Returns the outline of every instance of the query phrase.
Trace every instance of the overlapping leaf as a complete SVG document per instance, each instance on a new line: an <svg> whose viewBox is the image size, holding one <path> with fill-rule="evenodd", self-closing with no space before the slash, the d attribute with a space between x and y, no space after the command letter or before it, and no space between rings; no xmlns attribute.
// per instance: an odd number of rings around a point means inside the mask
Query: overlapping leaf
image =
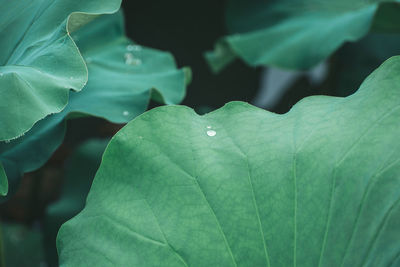
<svg viewBox="0 0 400 267"><path fill-rule="evenodd" d="M333 1L325 0L280 0L268 1L258 0L249 2L241 0L228 0L226 19L229 31L231 35L225 36L218 41L213 52L206 53L206 58L214 71L218 71L238 57L252 66L267 65L290 69L308 69L326 58L346 41L355 41L366 35L371 28L378 31L384 31L399 32L398 19L400 12L400 6L397 0L388 1L372 0L374 1L354 0L350 1L346 0Z"/></svg>
<svg viewBox="0 0 400 267"><path fill-rule="evenodd" d="M338 98L318 96L304 99L287 114L276 115L240 102L230 103L221 109L203 116L196 115L190 108L173 106L154 109L133 120L114 137L107 148L88 197L85 209L77 216L62 226L58 236L58 247L62 266L92 265L97 266L327 266L398 266L400 262L399 226L400 212L399 188L400 184L400 128L398 124L400 113L400 56L390 59L369 76L355 94L346 98Z"/></svg>
<svg viewBox="0 0 400 267"><path fill-rule="evenodd" d="M59 112L67 105L69 90L80 91L87 82L87 68L77 47L69 34L86 23L96 15L116 12L119 8L121 0L26 0L16 1L0 0L0 11L2 15L0 19L0 81L0 141L13 139L22 135L30 129L36 122L50 114Z"/></svg>
<svg viewBox="0 0 400 267"><path fill-rule="evenodd" d="M70 94L69 103L62 112L50 116L40 121L24 136L8 143L0 142L0 161L3 165L9 179L10 190L14 190L21 174L38 168L46 161L63 140L65 128L65 119L74 116L90 115L105 118L113 122L127 122L145 110L151 97L168 104L173 103L178 103L184 98L188 72L184 69L177 69L173 57L168 53L148 48L145 48L133 43L124 36L123 18L121 12L114 15L105 15L94 20L75 32L73 35L87 63L89 75L88 83L81 92Z"/></svg>

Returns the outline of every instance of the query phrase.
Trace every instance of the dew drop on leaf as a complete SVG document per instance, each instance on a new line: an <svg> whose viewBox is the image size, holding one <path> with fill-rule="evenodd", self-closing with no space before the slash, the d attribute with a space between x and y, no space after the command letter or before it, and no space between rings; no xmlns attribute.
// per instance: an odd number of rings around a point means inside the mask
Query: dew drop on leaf
<svg viewBox="0 0 400 267"><path fill-rule="evenodd" d="M216 135L216 131L212 130L208 130L207 133L208 136L212 137Z"/></svg>
<svg viewBox="0 0 400 267"><path fill-rule="evenodd" d="M123 115L126 116L130 115L129 114L129 111L123 111Z"/></svg>
<svg viewBox="0 0 400 267"><path fill-rule="evenodd" d="M134 58L133 54L131 53L125 53L124 58L125 56L125 64L130 65L139 65L143 62L139 59Z"/></svg>
<svg viewBox="0 0 400 267"><path fill-rule="evenodd" d="M143 48L139 45L133 45L131 44L126 47L127 51L139 51Z"/></svg>
<svg viewBox="0 0 400 267"><path fill-rule="evenodd" d="M125 64L131 64L131 63L133 59L133 55L130 53L125 53L124 57L125 59Z"/></svg>

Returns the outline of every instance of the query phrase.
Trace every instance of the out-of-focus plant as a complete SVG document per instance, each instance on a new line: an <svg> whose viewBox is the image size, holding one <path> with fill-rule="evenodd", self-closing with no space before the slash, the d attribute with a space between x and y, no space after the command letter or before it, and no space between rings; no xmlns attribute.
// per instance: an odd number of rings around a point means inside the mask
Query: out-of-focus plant
<svg viewBox="0 0 400 267"><path fill-rule="evenodd" d="M45 67L67 76L65 84L62 78L51 75L57 81L57 85L66 92L66 99L61 112L50 115L36 123L30 130L18 138L0 142L0 194L5 195L7 188L7 179L13 193L20 177L25 172L32 171L42 166L61 143L64 136L66 119L87 116L101 117L116 123L125 123L145 111L151 98L157 101L168 104L179 103L184 98L186 85L190 80L190 72L187 68L177 69L173 57L168 53L140 46L125 37L122 12L112 15L92 16L72 13L70 21L75 15L80 20L75 23L69 22L64 35L68 42L54 45L62 49L54 52L49 44L41 42L35 45L26 41L28 48L32 46L42 51L41 57L49 61ZM23 104L26 99L46 110L42 105L51 105L53 100L60 101L61 97L48 95L43 91L48 90L53 94L54 90L46 84L52 80L35 75L31 78L40 82L36 87L40 94L35 94L35 84L27 79L19 78L22 74L17 71L31 71L44 72L35 65L22 68L9 63L0 69L0 79L2 96L0 106L13 115L6 115L6 120L1 119L1 131L7 130L9 125L21 126L20 122L24 117L28 121L36 108ZM114 1L108 1L103 8L101 1L60 1L41 11L40 15L27 30L20 43L24 41L30 30L34 36L38 36L34 26L42 20L46 21L46 16L55 17L70 14L71 10L66 13L65 5L71 5L72 11L81 5L96 10L102 10ZM70 71L77 71L77 67L66 65L56 57L61 55L70 63L75 60L82 65L81 80L86 84L80 92L72 92L68 98L71 82L78 76L63 71L64 66ZM21 11L21 6L15 2L6 6L10 13ZM62 51L67 44L74 48L77 54L70 55L70 50ZM20 108L10 102L6 96L11 93L16 95L12 97L13 101L17 101ZM15 32L18 28L10 23L6 32ZM24 113L23 117L6 108L15 108ZM120 2L115 0L113 6L118 6ZM24 60L24 54L20 55L19 60ZM52 7L61 13L55 12ZM24 85L31 89L26 90Z"/></svg>

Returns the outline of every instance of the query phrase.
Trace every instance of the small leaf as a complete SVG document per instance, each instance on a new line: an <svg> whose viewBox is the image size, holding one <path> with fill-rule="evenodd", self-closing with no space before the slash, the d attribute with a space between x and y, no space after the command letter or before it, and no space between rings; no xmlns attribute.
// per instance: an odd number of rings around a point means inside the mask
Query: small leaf
<svg viewBox="0 0 400 267"><path fill-rule="evenodd" d="M221 38L216 44L214 52L207 52L205 56L214 72L218 72L237 57L242 59L251 66L267 65L287 69L309 69L324 60L345 42L358 40L367 34L371 27L375 30L396 32L400 30L396 19L400 13L400 4L393 0L382 3L378 1L369 1L357 0L353 1L337 0L333 1L325 0L302 0L294 2L290 0L271 1L257 0L249 2L238 0L229 0L227 5L226 18L230 35Z"/></svg>
<svg viewBox="0 0 400 267"><path fill-rule="evenodd" d="M154 109L133 120L112 139L103 156L103 160L92 185L84 210L62 226L58 235L58 248L61 266L92 265L143 266L397 266L400 262L399 226L400 214L399 188L400 184L400 128L398 124L400 113L400 56L387 61L369 76L355 94L346 98L320 96L305 98L284 115L277 115L240 102L233 102L214 112L199 117L191 108L172 106Z"/></svg>

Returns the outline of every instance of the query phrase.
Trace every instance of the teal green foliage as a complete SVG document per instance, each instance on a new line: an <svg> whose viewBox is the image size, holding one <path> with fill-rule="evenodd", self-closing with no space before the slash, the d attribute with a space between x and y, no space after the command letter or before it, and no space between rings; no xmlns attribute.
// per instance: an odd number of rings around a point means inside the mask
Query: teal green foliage
<svg viewBox="0 0 400 267"><path fill-rule="evenodd" d="M0 142L0 160L3 164L9 179L10 190L14 190L22 174L36 169L44 164L54 151L62 142L65 130L65 119L80 116L92 116L101 117L116 123L125 123L146 110L149 100L155 95L157 99L167 104L178 103L184 98L187 81L187 69L177 69L175 61L169 53L139 46L125 37L123 26L123 19L122 12L112 15L105 15L92 21L75 32L73 36L88 66L89 80L81 92L71 92L68 104L62 112L49 116L35 124L33 128L22 137L8 142Z"/></svg>
<svg viewBox="0 0 400 267"><path fill-rule="evenodd" d="M76 266L83 262L88 265L147 266L397 266L399 262L400 245L398 241L400 213L398 190L400 184L399 141L400 129L397 124L400 113L400 56L388 60L368 77L354 95L344 98L318 96L305 98L284 115L273 114L241 102L233 102L214 112L200 116L187 107L174 106L157 108L136 118L121 130L111 141L104 154L102 163L96 175L84 211L61 227L58 237L61 266Z"/></svg>
<svg viewBox="0 0 400 267"><path fill-rule="evenodd" d="M268 65L288 69L308 69L325 59L336 50L345 42L359 40L371 30L390 32L399 32L398 19L400 12L400 6L397 0L383 1L375 0L371 1L357 0L350 1L346 0L275 0L271 1L257 0L253 1L229 0L227 5L226 22L230 34L223 37L216 43L214 51L205 54L210 66L217 73L236 58L240 58L252 66Z"/></svg>
<svg viewBox="0 0 400 267"><path fill-rule="evenodd" d="M83 25L88 21L87 17L97 14L112 13L118 11L121 0L102 0L98 1L90 0L66 0L58 1L44 0L29 0L13 1L1 0L0 37L0 90L1 95L0 106L0 141L14 139L24 134L39 120L53 113L57 113L64 109L67 103L70 90L79 91L83 88L87 81L87 69L78 48L70 36L70 32ZM69 27L70 23L73 27Z"/></svg>
<svg viewBox="0 0 400 267"><path fill-rule="evenodd" d="M198 115L189 107L173 105L183 101L192 74L188 67L179 68L170 53L142 46L126 36L120 0L0 0L0 201L8 200L16 191L22 175L41 168L63 142L68 120L85 117L98 117L113 123L128 123L111 140L95 139L83 142L68 158L63 177L64 181L60 196L51 203L32 203L33 211L23 225L2 222L0 232L0 266L133 266L343 266L400 266L400 159L400 104L400 56L390 57L400 54L400 0L280 0L226 0L226 24L228 32L216 42L214 51L206 52L205 56L213 72L218 72L238 58L251 67L268 66L292 70L306 70L325 60L330 71L318 86L301 76L291 85L303 96L315 89L332 95L348 97L314 96L304 98L287 113L280 115L237 101L204 115ZM35 180L45 181L54 174L34 173L31 201L47 202L35 194L48 185ZM0 206L1 218L14 219L7 206ZM169 105L146 111L151 101Z"/></svg>

